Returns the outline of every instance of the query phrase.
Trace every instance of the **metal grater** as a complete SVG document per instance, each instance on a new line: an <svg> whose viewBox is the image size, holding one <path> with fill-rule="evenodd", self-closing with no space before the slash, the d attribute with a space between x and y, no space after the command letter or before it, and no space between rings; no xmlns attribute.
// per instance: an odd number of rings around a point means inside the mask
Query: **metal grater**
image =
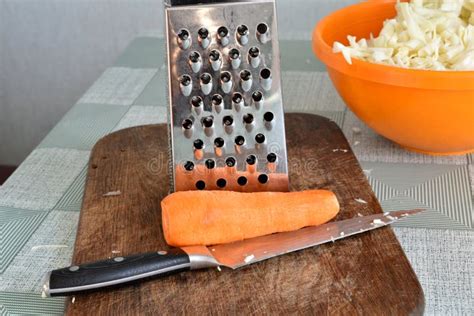
<svg viewBox="0 0 474 316"><path fill-rule="evenodd" d="M194 190L273 191L288 191L287 157L281 87L279 50L275 6L275 1L217 1L205 0L193 1L165 0L165 12L168 55L170 134L172 181L175 191Z"/></svg>

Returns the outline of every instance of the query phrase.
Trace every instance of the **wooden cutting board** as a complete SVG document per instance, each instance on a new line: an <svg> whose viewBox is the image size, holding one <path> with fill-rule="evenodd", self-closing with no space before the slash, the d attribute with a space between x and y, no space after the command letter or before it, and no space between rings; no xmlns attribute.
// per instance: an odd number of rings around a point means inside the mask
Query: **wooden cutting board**
<svg viewBox="0 0 474 316"><path fill-rule="evenodd" d="M69 299L66 312L70 315L130 315L147 314L151 315L266 314L286 314L290 313L346 315L351 314L388 314L392 315L423 314L424 298L419 282L390 227L386 227L361 235L268 260L239 270L215 270L191 271L122 288L75 296L74 303ZM87 183L74 252L73 263L78 264L116 256L167 249L161 232L160 202L169 192L167 127L163 124L122 130L100 140L93 150L89 166ZM291 190L323 188L335 191L342 208L337 220L381 212L381 208L343 134L335 123L323 117L305 114L288 114L286 118ZM121 191L120 195L112 197L102 196L110 191ZM368 204L359 203L355 199L364 199Z"/></svg>

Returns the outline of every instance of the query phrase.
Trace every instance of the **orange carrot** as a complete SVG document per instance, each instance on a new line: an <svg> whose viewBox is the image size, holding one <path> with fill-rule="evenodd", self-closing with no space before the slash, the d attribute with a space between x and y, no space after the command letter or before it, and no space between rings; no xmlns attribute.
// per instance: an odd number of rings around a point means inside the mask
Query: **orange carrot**
<svg viewBox="0 0 474 316"><path fill-rule="evenodd" d="M232 242L278 232L294 231L307 226L316 226L327 222L336 216L339 211L339 204L333 192L322 190L310 190L298 192L266 192L244 193L228 191L186 191L174 193L161 200L163 229L166 241L170 245L179 247L195 245L211 245Z"/></svg>

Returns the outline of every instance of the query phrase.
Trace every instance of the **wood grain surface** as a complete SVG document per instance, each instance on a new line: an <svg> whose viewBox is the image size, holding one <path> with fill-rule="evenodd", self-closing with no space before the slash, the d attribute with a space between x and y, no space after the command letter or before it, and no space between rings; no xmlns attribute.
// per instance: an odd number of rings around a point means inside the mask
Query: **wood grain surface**
<svg viewBox="0 0 474 316"><path fill-rule="evenodd" d="M391 228L386 227L368 233L272 259L237 270L214 270L193 271L120 288L75 296L74 303L69 298L66 311L68 315L168 315L273 314L392 315L422 314L424 309L424 297L419 283ZM107 136L98 143L92 152L73 260L75 265L106 258L169 248L162 237L160 212L160 202L169 192L167 126L156 125L126 129ZM381 212L381 208L345 138L335 123L319 116L304 114L288 114L286 118L291 190L323 188L335 191L342 206L337 220ZM102 196L110 191L120 191L121 195L110 197ZM368 204L359 203L355 199L364 199Z"/></svg>

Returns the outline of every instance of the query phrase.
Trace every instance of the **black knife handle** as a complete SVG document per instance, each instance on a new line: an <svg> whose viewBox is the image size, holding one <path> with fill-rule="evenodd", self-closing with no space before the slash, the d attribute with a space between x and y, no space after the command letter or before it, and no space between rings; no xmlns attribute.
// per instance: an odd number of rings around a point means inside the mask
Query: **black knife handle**
<svg viewBox="0 0 474 316"><path fill-rule="evenodd" d="M174 249L168 252L162 251L125 257L117 257L106 260L86 264L78 266L73 266L52 271L44 287L45 294L52 296L66 296L86 291L99 289L111 286L115 286L132 282L155 276L162 276L182 272L190 269L190 256L181 249Z"/></svg>

